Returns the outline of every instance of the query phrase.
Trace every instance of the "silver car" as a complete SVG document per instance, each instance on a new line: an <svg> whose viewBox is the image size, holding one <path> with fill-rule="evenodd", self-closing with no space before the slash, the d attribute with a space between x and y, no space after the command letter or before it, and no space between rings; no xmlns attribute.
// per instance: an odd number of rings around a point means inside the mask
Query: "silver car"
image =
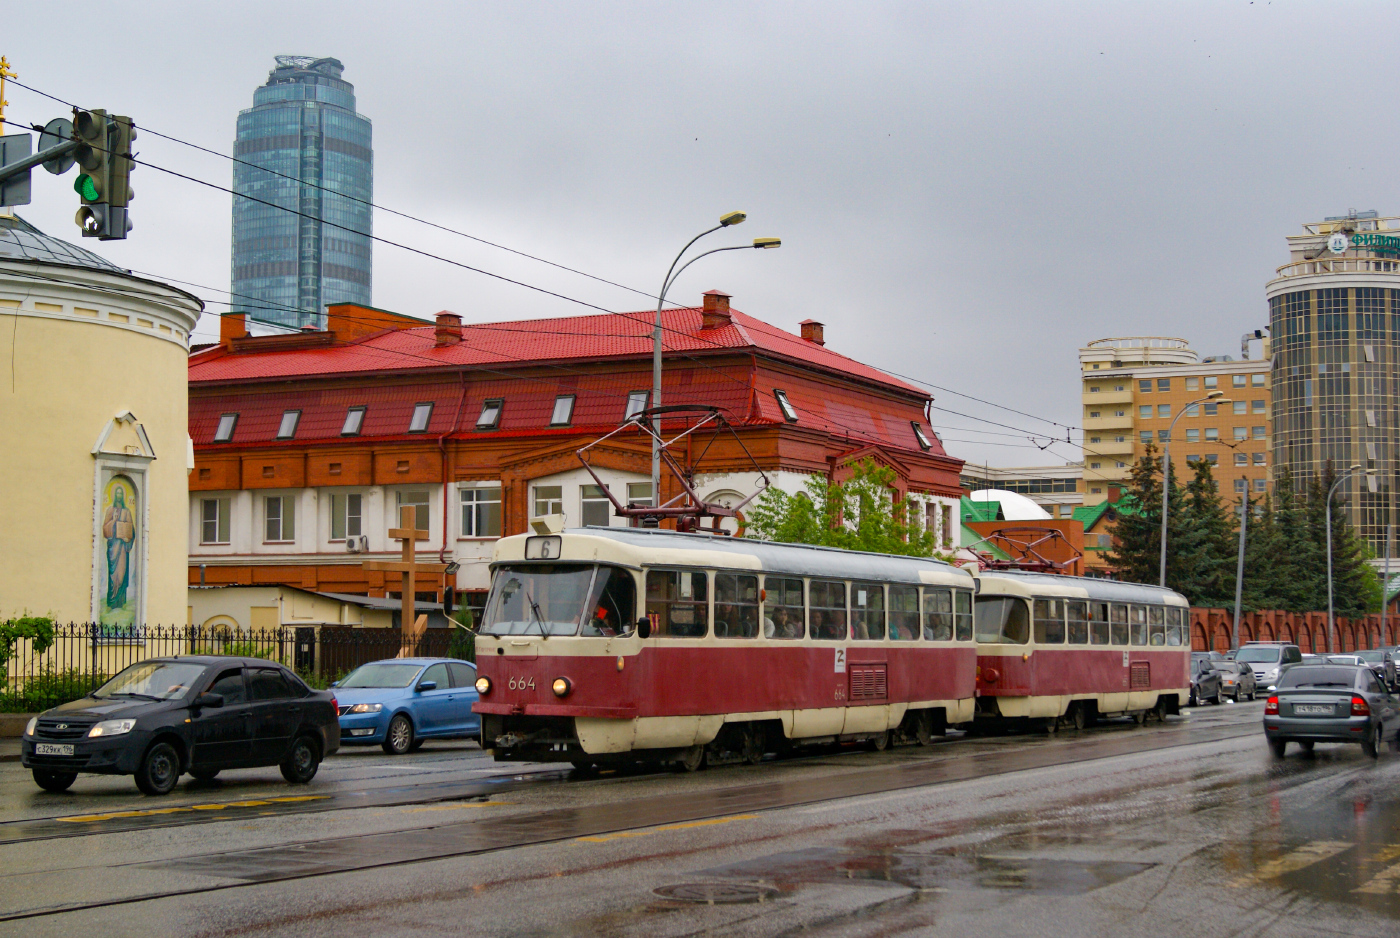
<svg viewBox="0 0 1400 938"><path fill-rule="evenodd" d="M1368 667L1336 664L1296 665L1284 673L1274 694L1267 699L1263 721L1267 742L1275 757L1283 758L1288 743L1296 742L1309 752L1317 742L1359 743L1367 757L1376 758L1380 742L1387 742L1392 752L1399 752L1400 702Z"/></svg>

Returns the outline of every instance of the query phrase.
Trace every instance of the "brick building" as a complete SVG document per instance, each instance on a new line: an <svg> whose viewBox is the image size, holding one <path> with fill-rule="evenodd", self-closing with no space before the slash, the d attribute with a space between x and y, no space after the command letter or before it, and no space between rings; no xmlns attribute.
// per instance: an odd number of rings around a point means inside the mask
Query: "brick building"
<svg viewBox="0 0 1400 938"><path fill-rule="evenodd" d="M649 402L652 312L464 325L457 314L441 313L434 324L365 306L330 306L326 330L248 337L241 319L226 316L220 342L189 359L190 431L196 453L191 479L190 583L288 584L306 589L376 596L388 595L383 574L363 571L362 560L388 558L396 545L386 537L403 506L413 506L432 539L420 546L423 557L457 562L460 590L485 589L491 546L497 537L526 531L531 517L562 512L568 524L623 524L575 455L578 448L607 433ZM811 472L839 478L851 462L868 457L893 468L899 492L913 497L948 544L956 535L961 461L948 456L927 421L928 393L825 347L822 324L808 320L796 336L731 308L728 295L711 290L702 306L665 312L663 403L718 406L739 437L705 433L688 452L697 491L708 499L737 504L760 484L749 453L774 484L796 492ZM593 450L591 461L605 484L624 501L651 505L649 438L630 431ZM423 577L415 589L424 600L440 598L441 577ZM663 474L662 501L680 493L679 485Z"/></svg>

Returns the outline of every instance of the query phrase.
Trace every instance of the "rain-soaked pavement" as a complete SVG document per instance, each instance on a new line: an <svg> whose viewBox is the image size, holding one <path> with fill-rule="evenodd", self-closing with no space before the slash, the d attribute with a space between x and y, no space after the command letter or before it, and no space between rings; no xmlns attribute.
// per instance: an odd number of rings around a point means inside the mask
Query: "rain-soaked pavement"
<svg viewBox="0 0 1400 938"><path fill-rule="evenodd" d="M546 766L495 766L473 747L439 747L402 760L360 753L332 759L312 786L292 790L264 772L233 773L221 786L183 786L173 799L156 801L126 794L127 779L84 779L63 799L38 795L16 765L0 765L0 808L19 823L0 826L0 934L264 935L429 934L774 935L806 929L832 934L1167 935L1400 935L1400 757L1385 753L1373 764L1357 748L1324 747L1274 763L1258 731L1262 704L1202 708L1183 719L1138 728L1126 722L1066 735L960 739L879 753L853 751L682 775L640 772L583 779Z"/></svg>

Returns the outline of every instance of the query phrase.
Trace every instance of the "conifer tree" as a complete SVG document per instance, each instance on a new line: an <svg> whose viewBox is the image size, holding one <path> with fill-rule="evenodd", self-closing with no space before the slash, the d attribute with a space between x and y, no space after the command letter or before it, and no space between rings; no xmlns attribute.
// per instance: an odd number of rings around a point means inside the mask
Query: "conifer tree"
<svg viewBox="0 0 1400 938"><path fill-rule="evenodd" d="M1153 584L1158 583L1160 566L1161 504L1162 497L1160 461L1155 445L1149 444L1144 455L1134 465L1129 479L1128 494L1121 503L1131 505L1133 510L1120 512L1114 532L1115 546L1106 559L1120 580ZM1173 554L1177 540L1181 536L1182 494L1173 470L1168 491L1168 555L1167 584L1172 587L1175 574L1180 572Z"/></svg>
<svg viewBox="0 0 1400 938"><path fill-rule="evenodd" d="M1169 541L1168 562L1168 584L1191 599L1193 604L1218 608L1230 606L1233 602L1237 547L1234 525L1221 501L1210 463L1203 459L1189 464L1194 476L1186 488L1178 539L1174 544Z"/></svg>
<svg viewBox="0 0 1400 938"><path fill-rule="evenodd" d="M1285 465L1276 477L1274 496L1274 519L1281 549L1274 562L1276 567L1272 581L1277 584L1280 607L1286 611L1301 613L1326 608L1326 558L1320 547L1320 539L1314 536L1306 501L1299 498L1290 468Z"/></svg>
<svg viewBox="0 0 1400 938"><path fill-rule="evenodd" d="M1266 495L1258 507L1246 497L1247 510L1252 511L1246 532L1245 564L1242 595L1242 607L1247 611L1280 609L1284 608L1284 584L1281 578L1282 560L1285 549L1277 527L1271 499Z"/></svg>
<svg viewBox="0 0 1400 938"><path fill-rule="evenodd" d="M1336 615L1350 617L1359 616L1379 609L1380 601L1379 581L1373 569L1366 561L1370 552L1351 524L1346 499L1340 490L1333 495L1331 507L1333 605ZM1315 477L1309 488L1308 512L1317 549L1322 556L1324 580L1316 609L1327 609L1326 583L1327 519L1327 495L1337 478L1335 467L1329 459L1320 477Z"/></svg>

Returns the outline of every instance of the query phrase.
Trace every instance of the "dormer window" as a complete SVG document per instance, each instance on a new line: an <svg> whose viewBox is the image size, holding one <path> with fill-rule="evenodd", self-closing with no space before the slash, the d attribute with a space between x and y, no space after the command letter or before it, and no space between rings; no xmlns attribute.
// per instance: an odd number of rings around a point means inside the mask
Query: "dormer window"
<svg viewBox="0 0 1400 938"><path fill-rule="evenodd" d="M341 433L342 436L356 436L360 434L366 410L365 406L348 407Z"/></svg>
<svg viewBox="0 0 1400 938"><path fill-rule="evenodd" d="M575 395L561 395L556 397L550 422L550 426L568 426L571 422L575 399Z"/></svg>
<svg viewBox="0 0 1400 938"><path fill-rule="evenodd" d="M239 415L235 412L221 415L214 438L214 442L219 443L230 441L234 432Z"/></svg>
<svg viewBox="0 0 1400 938"><path fill-rule="evenodd" d="M483 402L482 409L476 422L476 429L493 429L498 426L504 399L491 399Z"/></svg>
<svg viewBox="0 0 1400 938"><path fill-rule="evenodd" d="M415 405L408 432L413 433L424 433L428 428L434 405L433 402L422 402Z"/></svg>
<svg viewBox="0 0 1400 938"><path fill-rule="evenodd" d="M624 416L624 420L630 419L647 408L650 392L644 391L633 391L629 393L625 412Z"/></svg>
<svg viewBox="0 0 1400 938"><path fill-rule="evenodd" d="M774 395L786 421L790 423L796 423L798 420L798 413L790 402L785 391L774 389Z"/></svg>
<svg viewBox="0 0 1400 938"><path fill-rule="evenodd" d="M918 422L910 421L916 441L921 449L927 451L931 449L931 443Z"/></svg>
<svg viewBox="0 0 1400 938"><path fill-rule="evenodd" d="M279 427L276 438L281 440L294 438L301 414L301 410L289 410L284 412Z"/></svg>

